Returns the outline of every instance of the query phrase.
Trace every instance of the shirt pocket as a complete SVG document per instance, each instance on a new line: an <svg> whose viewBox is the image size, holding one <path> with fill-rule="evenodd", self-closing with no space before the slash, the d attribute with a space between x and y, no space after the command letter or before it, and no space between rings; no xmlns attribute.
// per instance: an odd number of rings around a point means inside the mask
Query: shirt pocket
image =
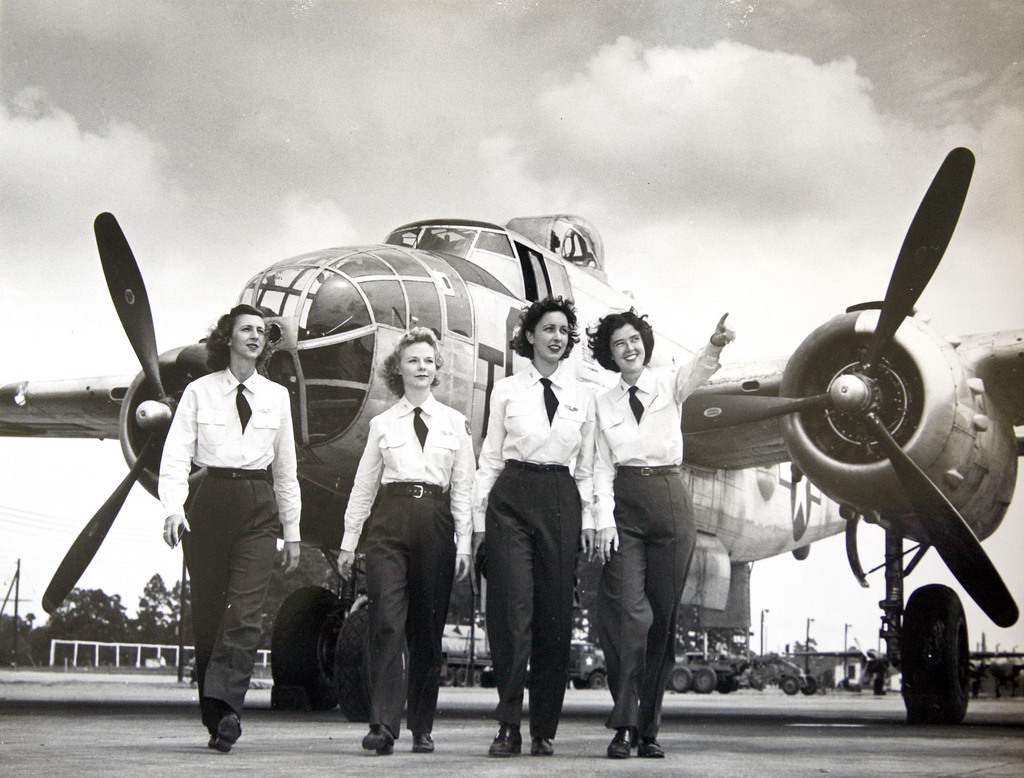
<svg viewBox="0 0 1024 778"><path fill-rule="evenodd" d="M614 461L619 461L624 458L624 453L633 448L638 434L638 429L631 415L627 424L626 415L618 413L607 419L602 419L600 426L600 432L612 453Z"/></svg>
<svg viewBox="0 0 1024 778"><path fill-rule="evenodd" d="M581 439L581 429L586 420L586 414L583 408L562 401L557 408L553 426L557 434L562 441L573 446L578 445Z"/></svg>
<svg viewBox="0 0 1024 778"><path fill-rule="evenodd" d="M450 431L444 430L432 431L428 439L428 456L432 465L442 470L448 476L453 466L456 453L459 449L460 443L455 434Z"/></svg>
<svg viewBox="0 0 1024 778"><path fill-rule="evenodd" d="M657 412L663 409L667 406L674 405L674 401L670 394L662 392L651 401L647 411L652 413Z"/></svg>
<svg viewBox="0 0 1024 778"><path fill-rule="evenodd" d="M256 441L259 445L267 447L272 447L277 435L281 422L280 417L273 408L269 409L258 409L253 412L251 423Z"/></svg>
<svg viewBox="0 0 1024 778"><path fill-rule="evenodd" d="M199 409L196 416L197 430L197 459L204 464L208 464L212 461L216 461L217 451L224 443L226 438L228 418L226 411L214 409Z"/></svg>
<svg viewBox="0 0 1024 778"><path fill-rule="evenodd" d="M407 436L392 430L388 430L382 434L379 443L382 458L388 470L402 478L403 474L408 473L410 469L409 457L413 453Z"/></svg>
<svg viewBox="0 0 1024 778"><path fill-rule="evenodd" d="M520 439L531 434L536 428L539 409L534 407L533 403L521 400L508 402L505 411L505 425L507 434L514 439Z"/></svg>

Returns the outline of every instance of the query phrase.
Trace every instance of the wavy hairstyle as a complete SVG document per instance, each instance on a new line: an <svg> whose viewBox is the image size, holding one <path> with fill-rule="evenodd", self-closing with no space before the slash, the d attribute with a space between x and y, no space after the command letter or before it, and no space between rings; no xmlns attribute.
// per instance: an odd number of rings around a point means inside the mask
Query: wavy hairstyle
<svg viewBox="0 0 1024 778"><path fill-rule="evenodd" d="M388 389L397 397L401 398L404 394L404 385L399 369L404 350L409 346L419 343L426 343L432 346L435 356L435 362L438 373L444 363L436 336L430 329L423 327L414 327L405 333L391 352L385 359L381 369L381 374L385 379ZM431 387L436 387L440 382L440 375L436 374Z"/></svg>
<svg viewBox="0 0 1024 778"><path fill-rule="evenodd" d="M243 315L252 315L267 319L270 311L245 304L239 304L218 319L216 325L212 328L205 342L207 356L206 361L208 367L214 371L224 370L230 365L230 340L233 330L238 318ZM257 369L263 367L270 358L273 352L272 346L280 339L280 334L275 338L271 329L278 325L271 325L267 330L267 335L264 348L257 360Z"/></svg>
<svg viewBox="0 0 1024 778"><path fill-rule="evenodd" d="M646 321L647 316L638 314L634 308L630 310L608 314L600 319L597 325L587 329L588 345L598 363L604 368L613 372L621 372L611 353L611 339L614 333L623 326L631 325L639 332L645 351L644 365L649 364L654 348L654 335L652 325Z"/></svg>
<svg viewBox="0 0 1024 778"><path fill-rule="evenodd" d="M553 312L560 312L565 315L569 326L569 333L568 342L561 359L567 359L575 344L580 342L577 324L577 316L573 300L559 296L555 298L548 297L533 303L521 311L516 330L510 342L510 346L518 355L532 360L534 356L533 344L529 342L526 333L533 333L538 323L545 314Z"/></svg>

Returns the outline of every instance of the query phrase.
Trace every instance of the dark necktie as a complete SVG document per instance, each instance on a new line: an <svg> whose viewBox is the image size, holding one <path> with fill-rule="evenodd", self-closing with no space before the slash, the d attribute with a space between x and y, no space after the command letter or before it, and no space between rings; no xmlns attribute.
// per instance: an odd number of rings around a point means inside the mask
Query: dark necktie
<svg viewBox="0 0 1024 778"><path fill-rule="evenodd" d="M236 400L236 404L243 433L252 415L251 408L243 393L243 385L239 384L237 388Z"/></svg>
<svg viewBox="0 0 1024 778"><path fill-rule="evenodd" d="M638 387L634 386L630 386L628 391L629 393L629 404L638 425L639 424L644 412L644 406L637 396Z"/></svg>
<svg viewBox="0 0 1024 778"><path fill-rule="evenodd" d="M413 408L414 416L413 427L422 449L424 448L426 439L428 434L428 428L422 418L422 409L418 407Z"/></svg>
<svg viewBox="0 0 1024 778"><path fill-rule="evenodd" d="M541 377L540 381L543 386L543 393L545 406L550 425L552 423L558 406L559 402L552 388L550 379Z"/></svg>

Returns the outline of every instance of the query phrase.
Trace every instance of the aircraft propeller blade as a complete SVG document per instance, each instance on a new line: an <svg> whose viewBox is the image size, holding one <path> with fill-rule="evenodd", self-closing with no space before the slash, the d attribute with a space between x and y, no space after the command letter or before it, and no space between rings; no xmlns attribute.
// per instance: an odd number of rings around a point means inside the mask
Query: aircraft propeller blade
<svg viewBox="0 0 1024 778"><path fill-rule="evenodd" d="M123 480L87 524L71 546L51 580L42 598L42 604L47 613L53 613L76 584L94 557L125 501L128 494L159 442L157 438L151 436L147 441L134 465Z"/></svg>
<svg viewBox="0 0 1024 778"><path fill-rule="evenodd" d="M105 212L96 217L93 225L102 266L110 295L125 332L141 364L147 379L155 386L160 397L165 395L160 376L154 324L145 285L130 247L114 215Z"/></svg>
<svg viewBox="0 0 1024 778"><path fill-rule="evenodd" d="M831 396L827 393L798 399L774 397L712 394L690 396L683 405L681 426L684 433L694 433L751 423L825 405Z"/></svg>
<svg viewBox="0 0 1024 778"><path fill-rule="evenodd" d="M865 363L868 375L874 377L878 363L905 318L913 313L914 306L934 273L948 245L959 218L971 179L975 161L973 153L965 148L957 148L949 153L935 176L918 209L905 238L892 273L877 326L874 333Z"/></svg>
<svg viewBox="0 0 1024 778"><path fill-rule="evenodd" d="M875 433L877 441L884 450L924 529L931 545L935 548L954 576L979 606L998 626L1008 627L1016 623L1019 615L1018 607L998 572L972 530L954 506L924 472L902 449L875 413L869 413L866 420Z"/></svg>

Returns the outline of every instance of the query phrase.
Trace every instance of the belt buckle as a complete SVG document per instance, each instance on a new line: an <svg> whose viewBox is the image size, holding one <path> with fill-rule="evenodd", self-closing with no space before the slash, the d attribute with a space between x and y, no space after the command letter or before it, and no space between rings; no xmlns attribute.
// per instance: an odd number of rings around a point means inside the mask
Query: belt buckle
<svg viewBox="0 0 1024 778"><path fill-rule="evenodd" d="M411 487L411 496L417 499L422 498L424 494L424 487L420 484L413 484Z"/></svg>
<svg viewBox="0 0 1024 778"><path fill-rule="evenodd" d="M641 475L647 477L652 475L652 468L647 466L643 466L645 467L641 467Z"/></svg>

